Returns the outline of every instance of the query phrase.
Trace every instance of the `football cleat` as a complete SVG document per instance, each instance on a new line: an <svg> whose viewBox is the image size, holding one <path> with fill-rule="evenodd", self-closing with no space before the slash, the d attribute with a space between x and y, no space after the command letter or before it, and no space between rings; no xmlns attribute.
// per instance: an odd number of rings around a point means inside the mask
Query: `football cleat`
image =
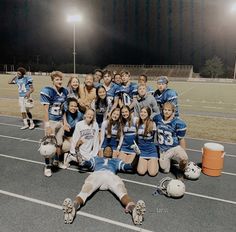
<svg viewBox="0 0 236 232"><path fill-rule="evenodd" d="M74 220L76 215L76 211L72 201L70 198L66 198L63 203L62 207L64 214L64 220L65 224L72 224Z"/></svg>
<svg viewBox="0 0 236 232"><path fill-rule="evenodd" d="M132 212L132 216L133 222L135 225L141 225L144 219L144 215L146 211L146 209L145 202L143 200L139 200L136 204Z"/></svg>
<svg viewBox="0 0 236 232"><path fill-rule="evenodd" d="M27 125L25 125L23 126L19 129L24 130L30 127Z"/></svg>
<svg viewBox="0 0 236 232"><path fill-rule="evenodd" d="M52 175L52 171L50 166L45 166L44 169L44 175L47 177L51 177Z"/></svg>

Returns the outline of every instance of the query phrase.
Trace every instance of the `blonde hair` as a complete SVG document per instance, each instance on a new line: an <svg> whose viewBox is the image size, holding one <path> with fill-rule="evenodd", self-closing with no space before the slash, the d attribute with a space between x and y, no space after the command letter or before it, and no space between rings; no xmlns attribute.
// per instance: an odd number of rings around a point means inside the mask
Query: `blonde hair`
<svg viewBox="0 0 236 232"><path fill-rule="evenodd" d="M60 71L53 71L50 75L52 81L57 77L63 78L63 73Z"/></svg>

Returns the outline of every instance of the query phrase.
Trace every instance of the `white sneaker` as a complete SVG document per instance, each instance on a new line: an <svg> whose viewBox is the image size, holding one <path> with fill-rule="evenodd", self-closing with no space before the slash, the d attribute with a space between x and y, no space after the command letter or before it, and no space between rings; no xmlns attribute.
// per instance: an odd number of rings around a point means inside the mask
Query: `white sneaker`
<svg viewBox="0 0 236 232"><path fill-rule="evenodd" d="M70 165L70 162L73 161L73 158L71 154L69 153L65 153L64 156L64 165L66 170Z"/></svg>
<svg viewBox="0 0 236 232"><path fill-rule="evenodd" d="M30 127L27 125L25 125L19 129L24 130Z"/></svg>
<svg viewBox="0 0 236 232"><path fill-rule="evenodd" d="M31 123L29 127L30 131L31 130L35 128L35 124L33 123Z"/></svg>
<svg viewBox="0 0 236 232"><path fill-rule="evenodd" d="M146 210L145 202L143 200L139 200L136 204L134 210L133 208L132 215L133 223L136 225L141 225L143 220L144 220L144 214Z"/></svg>
<svg viewBox="0 0 236 232"><path fill-rule="evenodd" d="M67 168L66 164L65 166L63 162L59 162L58 165L59 168L63 169L67 169Z"/></svg>
<svg viewBox="0 0 236 232"><path fill-rule="evenodd" d="M47 177L51 177L52 175L51 167L49 167L45 166L44 169L44 175Z"/></svg>
<svg viewBox="0 0 236 232"><path fill-rule="evenodd" d="M76 215L76 211L72 201L70 198L66 198L63 203L62 207L64 214L64 220L65 224L72 224L74 220Z"/></svg>

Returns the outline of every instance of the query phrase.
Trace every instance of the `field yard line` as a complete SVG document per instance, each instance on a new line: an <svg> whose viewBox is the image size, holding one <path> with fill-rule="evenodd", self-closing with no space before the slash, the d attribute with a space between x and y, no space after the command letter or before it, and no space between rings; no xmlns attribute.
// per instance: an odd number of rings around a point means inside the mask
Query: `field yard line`
<svg viewBox="0 0 236 232"><path fill-rule="evenodd" d="M40 141L32 140L31 140L27 138L22 138L9 136L3 135L0 134L0 137L12 139L19 140L23 142L23 141L36 143L40 143ZM200 153L203 151L199 150L187 148L186 150L192 151ZM225 154L225 156L233 157L236 158L236 155Z"/></svg>
<svg viewBox="0 0 236 232"><path fill-rule="evenodd" d="M184 115L189 116L193 116L207 118L223 119L228 120L236 120L236 118L229 117L215 116L211 116L198 114L188 113L181 113Z"/></svg>
<svg viewBox="0 0 236 232"><path fill-rule="evenodd" d="M223 109L223 107L219 107L207 106L202 106L203 108L214 109Z"/></svg>
<svg viewBox="0 0 236 232"><path fill-rule="evenodd" d="M78 215L86 217L100 221L118 226L125 228L130 229L134 231L147 232L151 232L151 230L149 230L141 228L131 225L116 221L106 218L98 216L84 212L80 211L78 211L77 214ZM37 199L29 197L28 197L18 194L6 191L0 189L0 194L1 194L13 197L27 201L41 205L53 208L58 209L62 211L62 206L44 201Z"/></svg>
<svg viewBox="0 0 236 232"><path fill-rule="evenodd" d="M199 197L209 199L226 203L235 204L236 206L236 202L234 201L227 200L219 198L217 198L201 194L198 194L190 192L185 192L185 194ZM1 154L0 153L0 157L11 158L9 159L14 159L27 162L32 163L43 165L45 164L43 162L35 161L27 159L17 157ZM155 188L158 186L154 185L145 183L131 180L122 178L123 181L130 183L138 184L139 185L151 187ZM73 168L69 168L67 169L73 171L78 172L78 169ZM230 174L232 174L236 176L236 174L232 173ZM224 174L226 174L225 172Z"/></svg>
<svg viewBox="0 0 236 232"><path fill-rule="evenodd" d="M190 88L185 91L179 93L178 96L182 96L186 93L191 91L193 89L197 87L194 86Z"/></svg>

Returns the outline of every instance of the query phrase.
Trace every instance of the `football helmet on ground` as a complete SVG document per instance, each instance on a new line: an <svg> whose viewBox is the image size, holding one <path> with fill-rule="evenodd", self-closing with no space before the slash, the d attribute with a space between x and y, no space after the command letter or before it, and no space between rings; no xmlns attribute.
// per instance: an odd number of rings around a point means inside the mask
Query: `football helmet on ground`
<svg viewBox="0 0 236 232"><path fill-rule="evenodd" d="M194 163L194 162L191 161L186 165L184 174L186 178L191 180L195 180L199 178L201 173L201 168Z"/></svg>
<svg viewBox="0 0 236 232"><path fill-rule="evenodd" d="M163 194L169 197L175 198L179 198L183 196L185 192L185 184L180 180L175 179L168 177L164 177L166 178L161 179L157 187L157 190L152 194L155 196L158 194Z"/></svg>

